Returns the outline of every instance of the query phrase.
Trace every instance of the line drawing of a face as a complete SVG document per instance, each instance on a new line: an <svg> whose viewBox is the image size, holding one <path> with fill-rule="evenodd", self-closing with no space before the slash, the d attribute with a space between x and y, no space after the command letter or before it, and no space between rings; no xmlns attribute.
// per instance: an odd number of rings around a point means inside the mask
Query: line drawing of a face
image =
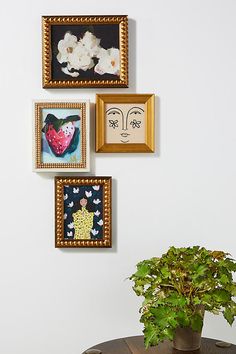
<svg viewBox="0 0 236 354"><path fill-rule="evenodd" d="M115 104L113 103L111 104L106 104L105 110L106 124L106 142L109 143L123 144L136 143L145 143L145 104L124 104L119 103Z"/></svg>

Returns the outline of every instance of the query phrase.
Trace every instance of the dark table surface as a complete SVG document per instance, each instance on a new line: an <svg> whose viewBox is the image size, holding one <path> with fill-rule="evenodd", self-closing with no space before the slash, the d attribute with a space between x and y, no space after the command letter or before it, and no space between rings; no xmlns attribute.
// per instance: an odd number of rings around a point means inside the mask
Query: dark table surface
<svg viewBox="0 0 236 354"><path fill-rule="evenodd" d="M94 346L89 349L94 349L101 350L103 354L178 354L182 353L189 354L236 354L236 345L232 345L228 348L219 348L214 344L220 340L206 338L202 338L202 342L201 347L199 350L185 352L176 350L172 346L172 342L166 341L162 343L155 347L152 347L145 351L143 336L136 336L130 337L117 339L102 343ZM85 354L86 350L82 353Z"/></svg>

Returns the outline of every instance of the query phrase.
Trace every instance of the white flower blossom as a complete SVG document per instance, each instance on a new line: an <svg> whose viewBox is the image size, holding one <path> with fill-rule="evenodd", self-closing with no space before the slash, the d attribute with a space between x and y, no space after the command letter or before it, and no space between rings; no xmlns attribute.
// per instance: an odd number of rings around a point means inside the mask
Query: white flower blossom
<svg viewBox="0 0 236 354"><path fill-rule="evenodd" d="M92 186L93 189L98 191L100 188L100 186L98 185L94 185L96 186Z"/></svg>
<svg viewBox="0 0 236 354"><path fill-rule="evenodd" d="M98 199L95 199L94 198L93 203L97 205L97 204L101 203L101 200L97 198Z"/></svg>
<svg viewBox="0 0 236 354"><path fill-rule="evenodd" d="M120 53L119 49L115 48L104 49L100 45L101 40L89 31L86 31L82 38L78 41L77 37L69 32L65 33L64 38L58 42L58 50L57 59L60 64L65 63L67 65L60 68L65 74L75 78L79 76L79 71L81 70L86 71L94 67L95 64L93 58L98 58L98 62L94 69L95 72L101 75L106 73L108 74L119 75L120 67Z"/></svg>
<svg viewBox="0 0 236 354"><path fill-rule="evenodd" d="M78 42L77 41L77 37L68 32L67 32L64 37L64 39L60 40L58 43L58 50L59 52L57 56L57 59L59 63L63 63L68 61L68 58L69 54L73 53L74 49L76 46Z"/></svg>
<svg viewBox="0 0 236 354"><path fill-rule="evenodd" d="M94 62L89 53L86 49L82 44L81 42L78 42L72 53L69 53L68 58L68 63L67 67L69 70L73 69L86 71L94 66Z"/></svg>
<svg viewBox="0 0 236 354"><path fill-rule="evenodd" d="M96 73L102 75L106 73L110 74L119 75L120 67L120 53L119 49L115 48L111 48L106 50L102 47L97 57L100 59L94 69Z"/></svg>
<svg viewBox="0 0 236 354"><path fill-rule="evenodd" d="M92 196L92 191L85 191L85 193L88 198Z"/></svg>
<svg viewBox="0 0 236 354"><path fill-rule="evenodd" d="M103 220L101 219L96 223L101 226L103 225Z"/></svg>
<svg viewBox="0 0 236 354"><path fill-rule="evenodd" d="M71 223L67 225L69 229L73 229L74 227L74 223L72 221Z"/></svg>
<svg viewBox="0 0 236 354"><path fill-rule="evenodd" d="M100 232L98 230L94 229L92 229L91 232L93 235L94 236L95 236Z"/></svg>
<svg viewBox="0 0 236 354"><path fill-rule="evenodd" d="M79 41L87 51L91 57L96 57L98 54L101 48L100 45L99 46L101 40L99 39L94 35L91 32L87 31L84 35L82 39Z"/></svg>

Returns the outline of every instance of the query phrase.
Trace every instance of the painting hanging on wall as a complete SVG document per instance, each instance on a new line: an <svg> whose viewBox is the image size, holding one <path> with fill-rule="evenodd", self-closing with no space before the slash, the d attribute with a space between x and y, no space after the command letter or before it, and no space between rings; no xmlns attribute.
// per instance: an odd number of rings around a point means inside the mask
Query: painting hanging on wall
<svg viewBox="0 0 236 354"><path fill-rule="evenodd" d="M72 87L128 87L128 20L126 15L124 16L45 16L42 18L43 24L43 88Z"/></svg>
<svg viewBox="0 0 236 354"><path fill-rule="evenodd" d="M55 190L56 240L55 247L111 247L112 244L111 239L111 177L87 177L83 178L75 177L55 177Z"/></svg>
<svg viewBox="0 0 236 354"><path fill-rule="evenodd" d="M96 99L96 152L154 152L154 94L97 94Z"/></svg>
<svg viewBox="0 0 236 354"><path fill-rule="evenodd" d="M89 101L85 100L78 102L34 102L34 135L35 139L34 146L34 170L38 172L59 171L76 171L85 172L89 171Z"/></svg>

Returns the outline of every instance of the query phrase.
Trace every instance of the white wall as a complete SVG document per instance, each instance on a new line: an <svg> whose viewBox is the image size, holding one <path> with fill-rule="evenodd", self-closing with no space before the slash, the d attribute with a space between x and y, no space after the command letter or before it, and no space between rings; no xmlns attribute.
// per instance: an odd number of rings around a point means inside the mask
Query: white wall
<svg viewBox="0 0 236 354"><path fill-rule="evenodd" d="M232 253L236 258L236 246L235 242L236 224L235 212L236 204L236 166L235 162L236 142L235 68L236 58L235 36L236 30L236 2L232 0L153 0L138 2L134 0L104 1L8 0L1 9L1 51L0 60L1 80L1 192L0 299L0 352L6 354L79 354L85 349L97 343L118 337L141 334L138 310L141 300L135 296L131 289L131 282L125 280L135 269L135 264L142 259L161 255L170 245L183 246L198 244L211 249L221 249ZM63 99L89 98L94 102L96 92L126 92L153 93L157 95L156 123L157 152L153 155L105 155L92 153L92 175L110 175L114 178L113 201L113 249L85 249L64 250L54 249L54 194L53 175L31 173L31 133L32 99ZM42 90L41 85L41 15L82 14L128 14L130 18L130 89L74 89ZM231 329L222 318L207 316L203 335L235 342L235 326Z"/></svg>

